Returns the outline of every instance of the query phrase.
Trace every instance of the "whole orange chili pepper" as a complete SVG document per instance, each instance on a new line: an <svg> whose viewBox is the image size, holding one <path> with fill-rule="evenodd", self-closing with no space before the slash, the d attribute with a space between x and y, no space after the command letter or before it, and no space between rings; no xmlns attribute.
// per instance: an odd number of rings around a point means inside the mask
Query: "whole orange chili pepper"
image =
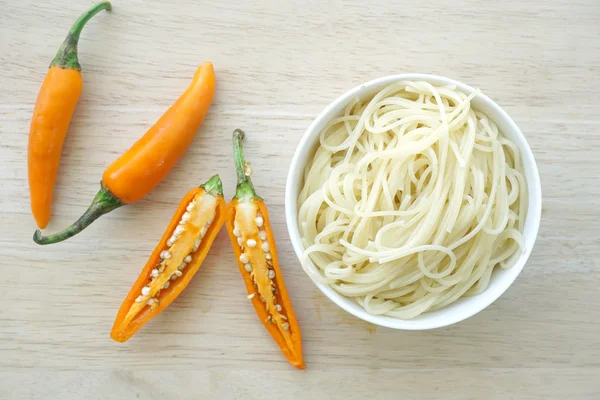
<svg viewBox="0 0 600 400"><path fill-rule="evenodd" d="M180 204L164 234L120 308L111 332L111 337L118 342L125 342L146 323L161 312L183 291L199 268L225 220L226 207L222 192L222 182L216 174L203 185L188 192Z"/></svg>
<svg viewBox="0 0 600 400"><path fill-rule="evenodd" d="M278 262L275 241L270 225L269 215L265 203L256 193L250 178L251 171L245 160L242 145L244 132L238 129L233 132L234 161L236 166L237 180L236 195L227 207L227 217L226 224L236 258L250 299L259 317L290 363L301 370L305 368L302 353L301 333L284 282Z"/></svg>
<svg viewBox="0 0 600 400"><path fill-rule="evenodd" d="M30 193L31 210L37 224L41 228L45 228L50 220L52 201L52 194L57 173L64 140L74 111L82 90L81 66L78 61L78 43L81 31L85 25L94 15L103 10L111 11L111 3L106 1L93 6L83 14L79 18L73 25L50 65L49 70L44 80L35 105L30 128L28 151L28 174Z"/></svg>
<svg viewBox="0 0 600 400"><path fill-rule="evenodd" d="M192 142L208 111L214 95L216 82L212 63L206 62L198 68L190 86L145 135L106 169L101 182L101 188L88 209L75 223L59 233L44 237L38 229L32 239L39 244L50 244L59 242L76 235L101 216L123 205L137 201L149 193L159 182L163 180L183 155Z"/></svg>

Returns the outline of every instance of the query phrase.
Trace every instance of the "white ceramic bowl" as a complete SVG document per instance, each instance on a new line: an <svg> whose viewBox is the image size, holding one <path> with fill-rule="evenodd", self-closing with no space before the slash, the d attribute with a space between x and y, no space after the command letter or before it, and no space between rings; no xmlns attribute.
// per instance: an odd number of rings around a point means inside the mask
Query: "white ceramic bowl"
<svg viewBox="0 0 600 400"><path fill-rule="evenodd" d="M479 93L472 101L473 107L484 113L496 123L501 132L518 146L522 156L528 189L529 203L524 229L525 251L521 254L513 267L507 270L495 269L488 287L481 295L463 298L442 309L422 314L410 320L403 320L386 316L371 315L354 301L339 294L327 285L315 283L320 290L333 302L351 314L370 323L391 328L407 330L423 330L441 327L456 323L472 316L487 307L506 291L522 270L530 254L537 236L541 215L541 188L538 170L531 150L523 134L507 113L488 97ZM287 225L293 247L299 260L304 250L299 234L297 213L298 209L297 199L303 183L303 170L318 143L319 134L326 123L339 114L351 99L356 96L361 99L371 97L388 84L401 80L426 81L435 84L453 84L459 90L467 94L474 92L473 88L457 81L439 76L423 74L400 74L379 78L358 86L339 97L323 110L306 131L297 148L291 163L286 185L285 201ZM316 267L310 263L309 268L316 272Z"/></svg>

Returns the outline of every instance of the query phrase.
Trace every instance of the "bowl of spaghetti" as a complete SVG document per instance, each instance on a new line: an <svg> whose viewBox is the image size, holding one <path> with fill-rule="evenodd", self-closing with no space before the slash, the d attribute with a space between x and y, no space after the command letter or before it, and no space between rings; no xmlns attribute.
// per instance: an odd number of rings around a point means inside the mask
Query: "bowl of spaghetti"
<svg viewBox="0 0 600 400"><path fill-rule="evenodd" d="M409 330L431 329L457 323L484 309L504 293L523 269L537 237L541 215L541 185L535 160L525 137L508 114L484 94L462 83L444 77L424 74L402 74L383 77L358 86L333 101L312 123L302 138L293 157L287 179L285 197L287 226L295 252L307 274L325 295L344 310L368 322L386 327Z"/></svg>

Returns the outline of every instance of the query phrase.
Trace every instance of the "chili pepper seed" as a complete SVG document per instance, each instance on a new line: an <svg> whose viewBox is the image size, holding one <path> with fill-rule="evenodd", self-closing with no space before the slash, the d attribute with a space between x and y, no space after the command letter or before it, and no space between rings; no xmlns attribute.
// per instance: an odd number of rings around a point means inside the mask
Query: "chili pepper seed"
<svg viewBox="0 0 600 400"><path fill-rule="evenodd" d="M234 228L233 233L236 237L240 237L241 235L241 233L239 229L238 228Z"/></svg>
<svg viewBox="0 0 600 400"><path fill-rule="evenodd" d="M249 260L248 256L244 253L242 253L239 258L240 262L244 263L242 264L246 264L250 261Z"/></svg>
<svg viewBox="0 0 600 400"><path fill-rule="evenodd" d="M259 216L255 218L255 222L256 224L259 228L263 226L264 222L263 218Z"/></svg>
<svg viewBox="0 0 600 400"><path fill-rule="evenodd" d="M275 271L271 269L270 268L268 272L268 276L270 279L274 279L275 275Z"/></svg>
<svg viewBox="0 0 600 400"><path fill-rule="evenodd" d="M148 286L144 286L141 291L142 295L144 296L148 296L150 293L150 288Z"/></svg>
<svg viewBox="0 0 600 400"><path fill-rule="evenodd" d="M169 259L171 257L171 253L169 251L165 250L160 253L160 258L163 259Z"/></svg>
<svg viewBox="0 0 600 400"><path fill-rule="evenodd" d="M244 166L244 172L245 176L251 176L252 172L252 170L249 162L246 162Z"/></svg>
<svg viewBox="0 0 600 400"><path fill-rule="evenodd" d="M289 323L286 322L282 324L282 328L285 330L289 330Z"/></svg>
<svg viewBox="0 0 600 400"><path fill-rule="evenodd" d="M258 234L260 239L264 241L265 240L267 239L267 234L265 230L260 230Z"/></svg>
<svg viewBox="0 0 600 400"><path fill-rule="evenodd" d="M248 263L246 263L244 267L246 268L244 269L248 272L251 272L252 270L252 265Z"/></svg>
<svg viewBox="0 0 600 400"><path fill-rule="evenodd" d="M257 243L256 240L252 239L248 239L246 243L249 248L253 248L256 247Z"/></svg>
<svg viewBox="0 0 600 400"><path fill-rule="evenodd" d="M261 246L261 247L264 252L269 252L269 246L268 242L263 242Z"/></svg>
<svg viewBox="0 0 600 400"><path fill-rule="evenodd" d="M186 263L190 263L192 261L192 257L193 256L189 255L185 257L183 261Z"/></svg>

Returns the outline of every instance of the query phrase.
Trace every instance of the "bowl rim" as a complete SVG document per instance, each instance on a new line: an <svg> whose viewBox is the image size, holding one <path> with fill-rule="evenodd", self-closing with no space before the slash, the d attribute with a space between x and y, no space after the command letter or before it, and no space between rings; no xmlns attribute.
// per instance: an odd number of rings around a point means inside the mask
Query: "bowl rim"
<svg viewBox="0 0 600 400"><path fill-rule="evenodd" d="M439 328L457 323L473 316L489 306L509 288L521 272L531 253L538 235L541 217L542 194L539 173L533 154L525 136L509 115L496 103L480 91L475 97L480 101L485 103L501 117L493 120L497 122L501 118L519 138L519 148L525 169L531 168L529 175L531 181L526 177L528 189L528 208L526 220L533 223L530 233L526 238L527 244L524 252L520 255L515 264L509 271L514 271L501 287L488 287L484 292L469 299L479 298L466 311L450 313L448 317L441 321L433 320L424 321L399 319L387 316L370 314L356 303L338 293L327 285L312 281L325 296L342 309L358 318L370 323L384 327L402 330L425 330ZM380 86L382 87L393 82L404 80L419 80L439 84L451 84L464 93L469 94L476 90L461 82L443 76L418 73L404 73L385 76L368 81L353 88L338 97L321 111L304 133L294 152L287 175L285 191L285 210L286 224L294 252L300 262L304 248L301 242L297 219L297 195L300 189L294 190L294 175L306 165L300 165L300 160L306 148L314 146L318 133L316 128L333 111L346 105L351 98ZM311 261L308 268L317 270Z"/></svg>

